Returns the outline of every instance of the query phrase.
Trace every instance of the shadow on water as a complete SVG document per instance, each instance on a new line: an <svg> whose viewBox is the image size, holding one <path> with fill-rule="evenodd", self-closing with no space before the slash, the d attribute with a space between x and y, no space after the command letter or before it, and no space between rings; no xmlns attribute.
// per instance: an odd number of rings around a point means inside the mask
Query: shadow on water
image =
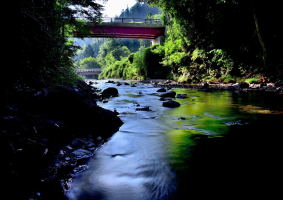
<svg viewBox="0 0 283 200"><path fill-rule="evenodd" d="M155 92L157 90L151 86L139 85L135 88L119 87L120 96L103 105L107 109L116 109L125 123L117 133L98 151L94 160L92 160L87 171L74 180L69 195L69 200L177 200L213 198L217 199L246 198L253 199L267 194L270 198L279 192L276 179L279 179L281 155L282 146L280 138L282 130L283 117L282 112L282 98L244 94L236 94L228 92L217 92L209 93L186 89L174 89L178 94L187 94L188 98L184 99L176 99L182 106L174 109L168 109L161 106L161 102ZM137 104L151 107L152 111L148 112L139 112L135 110ZM140 93L144 95L131 95Z"/></svg>
<svg viewBox="0 0 283 200"><path fill-rule="evenodd" d="M272 196L279 193L277 183L281 169L279 167L282 148L280 139L282 127L282 118L280 119L276 116L265 116L248 125L234 125L230 127L225 134L220 137L212 137L207 135L193 134L186 134L181 140L186 142L190 146L179 147L179 151L174 153L175 160L171 160L173 168L176 170L177 176L178 190L176 199L202 199L206 197L221 199L242 198L253 198L265 195Z"/></svg>
<svg viewBox="0 0 283 200"><path fill-rule="evenodd" d="M252 199L265 196L271 199L277 196L281 190L278 185L280 170L281 156L282 148L281 141L283 117L282 112L282 97L273 97L250 95L249 94L241 95L233 94L228 92L212 93L201 94L194 104L189 104L171 111L176 116L187 116L188 120L181 120L180 124L189 124L192 128L177 130L170 130L167 134L171 135L171 144L172 146L170 158L171 166L175 170L177 179L177 187L176 196L172 199L203 199L208 197L217 199L248 198Z"/></svg>

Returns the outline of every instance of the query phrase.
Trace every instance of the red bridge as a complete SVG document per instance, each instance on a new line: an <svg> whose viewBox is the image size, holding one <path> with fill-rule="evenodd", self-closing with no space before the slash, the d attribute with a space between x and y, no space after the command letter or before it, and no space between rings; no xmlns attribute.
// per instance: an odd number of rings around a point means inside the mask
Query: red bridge
<svg viewBox="0 0 283 200"><path fill-rule="evenodd" d="M164 36L165 32L165 28L162 24L160 20L154 19L148 19L116 18L103 18L103 22L98 24L89 24L88 27L89 32L84 33L80 32L75 32L74 35L76 37L86 37L109 38L124 38L141 39L145 39L152 40L155 42L160 42L159 40L161 36Z"/></svg>

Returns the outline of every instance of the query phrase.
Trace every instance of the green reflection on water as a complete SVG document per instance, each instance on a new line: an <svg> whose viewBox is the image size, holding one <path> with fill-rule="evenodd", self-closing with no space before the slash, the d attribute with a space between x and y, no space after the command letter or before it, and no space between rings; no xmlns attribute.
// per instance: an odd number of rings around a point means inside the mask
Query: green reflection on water
<svg viewBox="0 0 283 200"><path fill-rule="evenodd" d="M190 159L190 149L194 147L195 143L195 136L210 138L222 137L226 133L227 133L230 127L226 122L234 122L238 120L256 119L257 115L267 113L282 114L282 112L276 111L271 111L265 108L257 106L258 107L236 103L235 97L229 91L209 92L205 92L187 89L173 89L178 94L187 94L188 98L184 99L176 99L181 105L180 107L166 110L164 115L175 120L175 129L169 129L166 134L170 142L169 159L172 165L175 170L181 170L186 169ZM182 117L182 120L176 120Z"/></svg>
<svg viewBox="0 0 283 200"><path fill-rule="evenodd" d="M169 110L167 111L168 115L179 117L184 117L188 119L183 121L185 128L183 129L188 129L185 127L193 127L201 133L213 135L218 135L227 132L227 127L223 122L234 120L240 116L235 112L235 108L232 102L232 98L230 92L219 92L211 93L196 91L185 89L175 89L176 93L183 94L187 94L189 98L183 99L176 99L182 106L178 108Z"/></svg>

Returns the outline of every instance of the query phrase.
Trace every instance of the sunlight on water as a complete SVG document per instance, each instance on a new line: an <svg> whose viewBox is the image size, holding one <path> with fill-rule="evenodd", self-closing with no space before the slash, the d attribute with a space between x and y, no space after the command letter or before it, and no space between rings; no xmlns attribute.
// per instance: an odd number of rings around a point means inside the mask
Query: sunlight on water
<svg viewBox="0 0 283 200"><path fill-rule="evenodd" d="M253 105L227 91L209 93L188 89L173 89L178 94L186 94L188 98L182 99L176 99L182 106L173 109L162 107L162 102L155 88L150 85L139 84L134 88L127 85L123 85L118 87L114 84L107 84L101 80L96 86L101 89L109 87L115 87L119 90L120 96L112 99L107 103L99 103L100 106L110 110L117 110L124 124L116 134L97 152L95 157L91 162L88 170L73 181L71 189L68 194L70 200L88 200L92 199L101 200L165 200L170 198L176 190L177 182L176 172L186 172L190 166L190 162L191 156L190 152L196 144L196 138L220 138L229 131L232 125L244 126L250 123L250 121L256 120L259 116L268 114L279 115L283 113L282 111L274 110L268 108L264 108L259 105ZM137 111L136 107L149 106L151 111Z"/></svg>

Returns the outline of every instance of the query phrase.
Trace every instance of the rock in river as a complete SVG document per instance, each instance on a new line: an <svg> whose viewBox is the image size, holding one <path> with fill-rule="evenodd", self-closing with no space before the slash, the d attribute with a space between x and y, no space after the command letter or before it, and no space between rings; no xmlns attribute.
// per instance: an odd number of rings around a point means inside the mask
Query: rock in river
<svg viewBox="0 0 283 200"><path fill-rule="evenodd" d="M119 94L117 89L112 87L110 87L108 88L104 90L103 89L102 96L107 98L112 97L118 97Z"/></svg>
<svg viewBox="0 0 283 200"><path fill-rule="evenodd" d="M166 92L166 89L165 88L161 88L156 91L158 92Z"/></svg>
<svg viewBox="0 0 283 200"><path fill-rule="evenodd" d="M168 97L175 98L176 94L176 92L172 91L168 91L170 92L167 92L163 94L160 95L160 97Z"/></svg>
<svg viewBox="0 0 283 200"><path fill-rule="evenodd" d="M136 111L152 111L149 106L145 106L145 107L136 108Z"/></svg>
<svg viewBox="0 0 283 200"><path fill-rule="evenodd" d="M174 108L181 106L179 105L181 104L175 101L170 100L168 101L162 103L164 104L161 104L165 107Z"/></svg>

